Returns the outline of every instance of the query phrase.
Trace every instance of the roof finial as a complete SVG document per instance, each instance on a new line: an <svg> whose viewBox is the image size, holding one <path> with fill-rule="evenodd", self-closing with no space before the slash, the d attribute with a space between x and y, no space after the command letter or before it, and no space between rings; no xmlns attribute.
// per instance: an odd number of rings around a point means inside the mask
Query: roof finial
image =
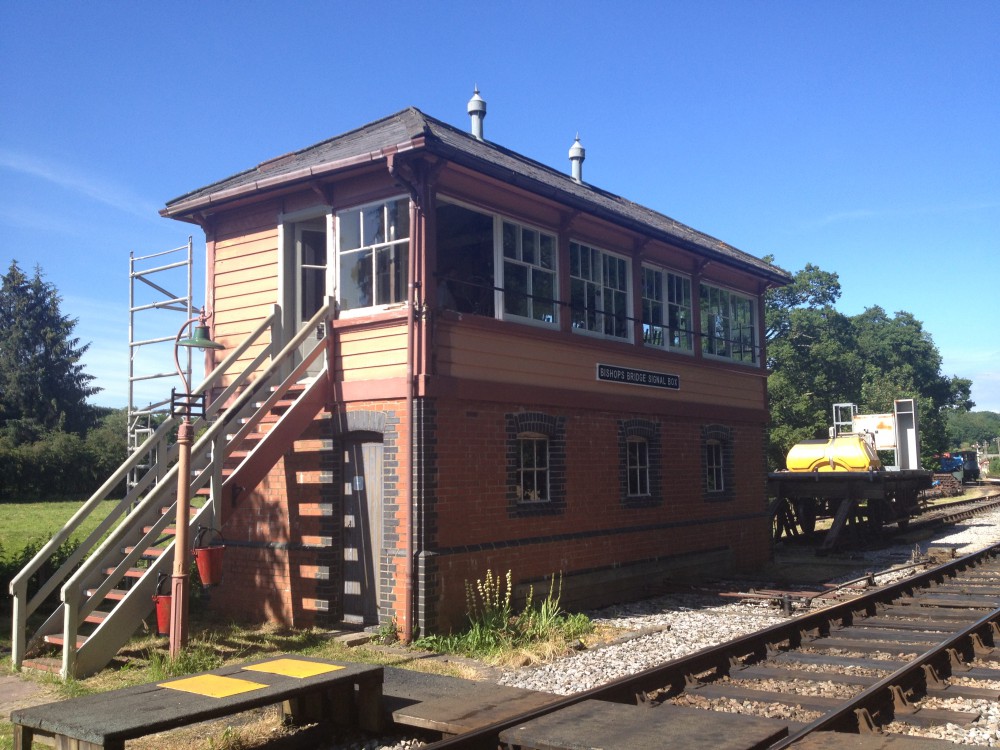
<svg viewBox="0 0 1000 750"><path fill-rule="evenodd" d="M471 131L473 136L480 141L484 140L483 130L483 124L486 114L486 103L480 96L478 85L475 85L473 97L468 101L467 110L471 118Z"/></svg>

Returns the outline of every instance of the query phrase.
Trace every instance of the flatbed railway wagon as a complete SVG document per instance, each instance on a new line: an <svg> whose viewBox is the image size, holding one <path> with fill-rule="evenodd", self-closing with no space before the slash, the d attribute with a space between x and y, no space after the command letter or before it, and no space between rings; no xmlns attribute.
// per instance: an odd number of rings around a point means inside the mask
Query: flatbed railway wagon
<svg viewBox="0 0 1000 750"><path fill-rule="evenodd" d="M815 535L818 519L833 519L819 550L831 550L849 541L877 535L886 524L894 523L904 529L912 516L919 512L921 492L931 487L934 473L919 468L919 435L915 402L911 399L896 400L892 414L859 415L854 404L834 404L834 423L829 440L809 440L794 445L788 453L785 470L768 474L768 486L775 539ZM885 467L878 451L892 451L896 465Z"/></svg>

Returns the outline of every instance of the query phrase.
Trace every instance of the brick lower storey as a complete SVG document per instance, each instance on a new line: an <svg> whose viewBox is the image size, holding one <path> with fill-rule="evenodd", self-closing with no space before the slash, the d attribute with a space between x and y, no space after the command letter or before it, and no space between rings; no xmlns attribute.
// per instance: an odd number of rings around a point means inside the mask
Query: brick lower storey
<svg viewBox="0 0 1000 750"><path fill-rule="evenodd" d="M353 607L350 581L358 576L351 531L359 519L345 509L348 495L361 486L378 494L376 523L379 547L362 586L370 588L378 607L376 624L395 621L402 627L411 607L414 632L445 631L461 625L465 615L465 585L491 572L502 576L510 571L520 597L534 584L537 595L547 592L549 579L562 577L564 604L583 608L650 594L671 580L760 565L770 557L770 522L766 515L763 424L548 407L540 405L418 399L415 404L413 462L409 455L409 428L405 401L354 404L315 423L303 437L302 451L290 449L264 482L231 511L223 531L228 545L223 584L212 595L212 607L235 619L323 627L339 625ZM549 441L548 500L524 499L517 466L518 439L521 434L542 435ZM346 447L360 441L379 446L381 488L345 478ZM649 482L631 494L626 456L630 439L647 443ZM705 444L720 443L725 468L714 477L722 486L706 485Z"/></svg>

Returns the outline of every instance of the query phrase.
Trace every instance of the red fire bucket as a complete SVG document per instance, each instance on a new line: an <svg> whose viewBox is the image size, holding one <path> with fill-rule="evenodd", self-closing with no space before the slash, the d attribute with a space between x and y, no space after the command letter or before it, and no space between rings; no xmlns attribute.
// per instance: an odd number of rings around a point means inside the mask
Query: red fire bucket
<svg viewBox="0 0 1000 750"><path fill-rule="evenodd" d="M157 630L158 635L165 635L169 634L170 627L171 607L172 596L168 595L154 595L152 598L155 605L156 614Z"/></svg>
<svg viewBox="0 0 1000 750"><path fill-rule="evenodd" d="M194 553L197 567L202 585L209 586L220 583L222 575L222 565L224 545L215 545L207 547L195 548Z"/></svg>

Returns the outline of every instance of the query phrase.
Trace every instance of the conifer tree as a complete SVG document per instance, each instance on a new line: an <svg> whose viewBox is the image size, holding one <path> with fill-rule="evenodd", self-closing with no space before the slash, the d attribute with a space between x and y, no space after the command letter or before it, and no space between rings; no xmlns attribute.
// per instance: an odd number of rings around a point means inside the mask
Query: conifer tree
<svg viewBox="0 0 1000 750"><path fill-rule="evenodd" d="M81 360L89 347L73 335L77 320L62 314L60 309L61 299L54 285L44 280L40 266L36 269L31 279L22 271L16 260L12 261L0 287L0 429L16 442L29 442L45 430L62 430L81 434L94 423L94 412L85 399L101 390L92 385L93 377L85 373Z"/></svg>

